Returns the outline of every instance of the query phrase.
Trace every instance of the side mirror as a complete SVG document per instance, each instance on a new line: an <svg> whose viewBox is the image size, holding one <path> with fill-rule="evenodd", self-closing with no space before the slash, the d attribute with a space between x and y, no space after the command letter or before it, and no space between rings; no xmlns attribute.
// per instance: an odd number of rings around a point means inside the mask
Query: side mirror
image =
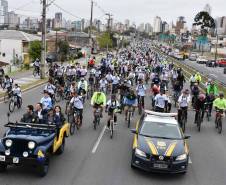
<svg viewBox="0 0 226 185"><path fill-rule="evenodd" d="M192 136L189 135L186 135L185 134L184 139L188 139Z"/></svg>
<svg viewBox="0 0 226 185"><path fill-rule="evenodd" d="M133 134L137 134L137 130L135 129L131 129L131 131Z"/></svg>

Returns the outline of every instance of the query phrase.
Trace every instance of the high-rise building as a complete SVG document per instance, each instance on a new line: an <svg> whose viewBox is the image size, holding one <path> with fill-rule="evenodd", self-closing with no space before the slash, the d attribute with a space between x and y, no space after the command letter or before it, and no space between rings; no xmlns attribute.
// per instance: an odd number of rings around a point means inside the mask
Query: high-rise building
<svg viewBox="0 0 226 185"><path fill-rule="evenodd" d="M208 4L206 4L204 8L204 11L209 13L209 15L211 15L212 9L210 5Z"/></svg>
<svg viewBox="0 0 226 185"><path fill-rule="evenodd" d="M8 13L8 1L6 0L0 0L0 25L4 25L8 24L8 15L7 17Z"/></svg>
<svg viewBox="0 0 226 185"><path fill-rule="evenodd" d="M162 32L165 33L169 31L169 25L165 20L162 24Z"/></svg>
<svg viewBox="0 0 226 185"><path fill-rule="evenodd" d="M138 27L138 31L143 32L145 31L145 27L144 23L141 23Z"/></svg>
<svg viewBox="0 0 226 185"><path fill-rule="evenodd" d="M185 22L185 17L181 16L179 17L178 18L176 23L175 30L176 34L180 35L182 29L183 30L184 29L186 21Z"/></svg>
<svg viewBox="0 0 226 185"><path fill-rule="evenodd" d="M226 16L222 16L224 17L218 17L215 19L217 31L218 31L218 34L222 35L226 35Z"/></svg>
<svg viewBox="0 0 226 185"><path fill-rule="evenodd" d="M145 32L149 34L150 33L152 32L152 27L150 23L146 23L145 26Z"/></svg>
<svg viewBox="0 0 226 185"><path fill-rule="evenodd" d="M153 30L154 33L158 33L162 32L162 21L160 17L158 16L157 15L154 19Z"/></svg>
<svg viewBox="0 0 226 185"><path fill-rule="evenodd" d="M72 24L72 28L77 32L81 32L82 30L82 21L78 20L79 21L73 21Z"/></svg>
<svg viewBox="0 0 226 185"><path fill-rule="evenodd" d="M125 22L125 29L128 30L130 26L130 22L129 19L126 19Z"/></svg>
<svg viewBox="0 0 226 185"><path fill-rule="evenodd" d="M9 25L9 28L14 29L12 28L17 28L18 27L20 23L20 19L18 15L16 14L14 14L16 13L12 11L10 12L9 12L7 16L8 17L8 21L9 22L5 23Z"/></svg>
<svg viewBox="0 0 226 185"><path fill-rule="evenodd" d="M62 13L61 12L57 12L56 14L55 12L55 20L54 27L57 28L62 28L63 20Z"/></svg>

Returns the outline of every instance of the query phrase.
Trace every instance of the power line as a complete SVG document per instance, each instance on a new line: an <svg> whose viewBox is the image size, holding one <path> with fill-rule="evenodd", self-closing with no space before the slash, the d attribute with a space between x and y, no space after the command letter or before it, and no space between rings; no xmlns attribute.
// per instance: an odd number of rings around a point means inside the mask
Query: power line
<svg viewBox="0 0 226 185"><path fill-rule="evenodd" d="M54 2L52 4L54 5L61 10L69 15L70 15L81 20L84 19L80 17L76 15L75 15L67 10L58 5Z"/></svg>

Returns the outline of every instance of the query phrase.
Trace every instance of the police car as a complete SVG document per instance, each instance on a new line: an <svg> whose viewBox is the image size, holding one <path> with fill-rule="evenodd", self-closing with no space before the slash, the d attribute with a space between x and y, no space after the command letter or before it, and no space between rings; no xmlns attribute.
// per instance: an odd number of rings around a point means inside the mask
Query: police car
<svg viewBox="0 0 226 185"><path fill-rule="evenodd" d="M131 130L134 135L133 145L132 149L132 153L131 168L138 168L147 171L171 173L186 173L188 167L189 157L189 149L187 140L191 136L185 136L181 130L176 119L177 113L159 113L146 110L144 114L141 117L136 126L136 129Z"/></svg>

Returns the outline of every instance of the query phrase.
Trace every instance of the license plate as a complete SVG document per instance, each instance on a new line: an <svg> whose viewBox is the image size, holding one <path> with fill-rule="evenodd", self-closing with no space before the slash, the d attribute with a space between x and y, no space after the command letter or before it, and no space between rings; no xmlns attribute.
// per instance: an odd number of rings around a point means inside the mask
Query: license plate
<svg viewBox="0 0 226 185"><path fill-rule="evenodd" d="M168 167L168 165L164 164L156 164L156 163L152 166L155 168L163 169L167 169Z"/></svg>
<svg viewBox="0 0 226 185"><path fill-rule="evenodd" d="M4 162L5 160L5 156L0 155L0 161Z"/></svg>
<svg viewBox="0 0 226 185"><path fill-rule="evenodd" d="M13 159L13 163L16 164L20 163L19 162L19 158L18 157L14 157Z"/></svg>

